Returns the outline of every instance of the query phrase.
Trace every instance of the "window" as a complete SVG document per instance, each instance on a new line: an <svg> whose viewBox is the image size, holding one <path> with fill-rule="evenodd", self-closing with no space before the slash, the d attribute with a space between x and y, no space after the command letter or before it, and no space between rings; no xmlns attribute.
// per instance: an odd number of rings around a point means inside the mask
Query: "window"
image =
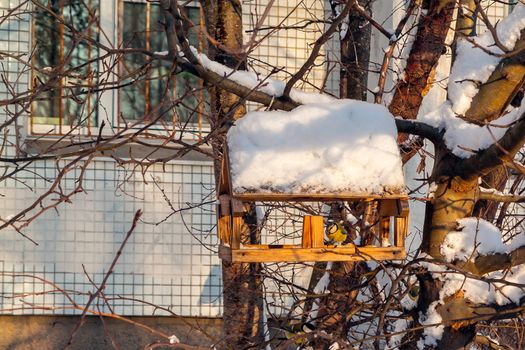
<svg viewBox="0 0 525 350"><path fill-rule="evenodd" d="M183 129L190 132L201 131L203 124L207 124L202 117L205 107L202 101L207 99L201 80L188 73L174 73L172 62L153 59L140 52L113 56L102 64L97 43L99 39L116 48L129 48L144 49L154 52L168 52L164 23L164 18L159 4L143 0L119 0L103 2L99 0L35 0L33 5L32 38L33 47L32 56L32 83L37 96L31 105L31 134L62 135L69 132L87 135L98 134L99 119L103 118L114 126L157 122L159 129ZM187 29L190 43L202 50L203 46L201 32L201 9L197 7L186 7L185 14L194 25ZM113 91L100 91L99 80L118 87ZM107 67L115 74L115 78L108 79Z"/></svg>
<svg viewBox="0 0 525 350"><path fill-rule="evenodd" d="M31 133L42 133L61 134L75 129L79 130L88 130L97 123L97 94L92 91L96 85L97 65L89 61L98 56L98 48L92 43L98 39L98 28L96 15L98 11L99 4L98 0L73 0L69 1L47 0L34 1L33 10L33 43L32 62L34 67L32 81L36 97L32 105Z"/></svg>
<svg viewBox="0 0 525 350"><path fill-rule="evenodd" d="M119 115L121 123L147 122L156 120L163 124L183 128L198 126L202 126L203 101L205 93L201 81L189 73L179 73L173 76L172 71L172 63L168 61L151 60L141 53L125 55L120 68L120 74L119 79L124 87L119 90ZM162 22L164 17L158 4L142 1L122 1L121 18L122 18L121 33L123 48L144 48L150 51L159 53L168 51L167 41ZM202 42L200 33L201 13L200 8L187 6L185 14L195 26L187 28L190 44L202 48Z"/></svg>

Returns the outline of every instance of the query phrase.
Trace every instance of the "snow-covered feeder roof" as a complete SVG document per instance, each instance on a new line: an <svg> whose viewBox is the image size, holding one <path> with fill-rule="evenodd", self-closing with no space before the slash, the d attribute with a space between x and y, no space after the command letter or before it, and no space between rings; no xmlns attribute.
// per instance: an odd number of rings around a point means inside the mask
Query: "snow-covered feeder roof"
<svg viewBox="0 0 525 350"><path fill-rule="evenodd" d="M361 197L406 197L401 158L397 145L397 131L393 117L384 106L353 100L336 100L329 103L314 103L301 106L289 112L281 111L261 111L248 113L231 127L227 136L231 188L235 196L270 200L279 196L283 198L298 197L323 199L355 199Z"/></svg>

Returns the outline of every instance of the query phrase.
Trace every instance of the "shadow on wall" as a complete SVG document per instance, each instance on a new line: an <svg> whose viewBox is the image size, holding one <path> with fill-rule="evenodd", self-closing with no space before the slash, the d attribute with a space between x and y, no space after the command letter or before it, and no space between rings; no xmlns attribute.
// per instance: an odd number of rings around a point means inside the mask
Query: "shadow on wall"
<svg viewBox="0 0 525 350"><path fill-rule="evenodd" d="M220 265L212 265L211 269L209 274L204 282L198 303L201 305L217 306L221 305L222 289L222 285L221 270Z"/></svg>

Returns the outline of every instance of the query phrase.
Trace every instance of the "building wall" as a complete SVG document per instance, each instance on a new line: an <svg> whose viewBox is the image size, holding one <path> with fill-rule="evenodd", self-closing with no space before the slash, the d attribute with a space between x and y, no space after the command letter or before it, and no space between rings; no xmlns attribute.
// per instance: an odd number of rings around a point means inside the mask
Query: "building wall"
<svg viewBox="0 0 525 350"><path fill-rule="evenodd" d="M74 302L83 305L94 288L87 276L95 283L100 283L131 224L135 211L141 208L144 212L143 218L133 233L105 289L109 304L97 303L101 311L111 310L122 315L167 315L171 312L155 309L154 305L161 306L178 315L193 316L217 316L221 314L222 290L220 262L216 254L217 242L214 232L213 193L214 186L211 161L190 154L186 159L150 167L145 174L131 166L119 167L111 157L97 157L87 165L84 177L83 193L74 194L70 203L61 204L57 210L48 210L22 231L30 240L10 228L2 230L2 243L0 247L0 314L78 314L79 310L71 307L71 303L62 292L50 292L58 287L66 290ZM252 68L267 74L271 66L286 67L288 72L281 71L274 76L283 79L299 69L310 53L312 45L324 25L317 23L304 29L276 31L253 52ZM30 205L49 188L57 173L57 164L49 160L35 162L12 178L0 182L0 217L5 220ZM27 13L0 23L0 50L16 55L29 53L31 46L31 23ZM293 8L299 5L283 25L302 23L306 17L322 21L326 9L322 1L292 1L274 5L263 25L273 26ZM57 138L36 139L27 133L29 115L23 112L18 125L9 128L8 143L2 154L11 156L42 147ZM7 57L0 63L9 73L8 79L17 91L26 91L30 80L30 67ZM101 15L101 22L106 34L102 39L105 44L115 44L119 37L113 25L117 19L116 0L104 0ZM319 61L319 65L310 71L305 89L314 90L326 81L326 90L337 92L336 79L325 79L327 66ZM100 99L99 116L111 125L116 114L115 91L103 92ZM246 2L244 20L248 31L264 7L264 3ZM66 191L74 190L80 171L78 167L66 175L60 184ZM12 9L22 2L18 0L0 0L0 12ZM0 110L0 119L7 120L13 111ZM1 99L10 97L5 86L0 84ZM183 210L173 214L170 204L177 210ZM26 149L16 149L22 142ZM58 166L64 166L67 161L59 161ZM205 205L193 207L203 201ZM44 306L35 308L30 305Z"/></svg>
<svg viewBox="0 0 525 350"><path fill-rule="evenodd" d="M111 263L137 209L144 209L144 216L125 248L105 291L110 298L107 302L116 313L127 315L169 315L168 311L156 310L153 305L162 306L179 315L192 316L217 316L221 314L222 288L220 262L216 254L217 242L214 234L213 191L214 187L211 161L190 155L185 159L151 167L143 174L130 166L120 167L109 157L97 157L86 167L84 192L72 197L72 203L61 204L57 211L49 210L23 231L35 244L12 229L2 230L2 243L0 247L0 314L72 314L79 313L62 293L51 293L56 287L51 282L66 290L80 292L69 295L79 305L86 302L88 292L95 290L85 273L96 283L100 282ZM311 52L312 44L325 27L323 20L330 9L323 0L277 2L268 14L256 36L246 32L245 41L266 39L255 47L249 60L249 67L265 75L277 68L274 78L286 79L300 68ZM0 217L4 220L32 203L49 187L57 172L54 161L37 161L11 179L0 181ZM308 83L299 83L300 87L309 90L319 90L338 95L337 40L326 45L316 65L308 74ZM29 15L23 14L0 23L0 50L15 55L30 53L31 29ZM41 145L43 140L36 140L27 134L28 113L14 110L12 105L0 111L0 120L7 120L12 113L21 113L22 118L8 128L3 156L22 155ZM26 91L30 80L30 67L14 58L5 57L0 63L15 91ZM102 41L114 45L119 37L113 24L117 21L116 0L105 0L100 20L107 32ZM374 7L377 15L387 28L392 28L401 17L404 3L381 0ZM244 1L243 16L246 31L251 30L264 11L269 1ZM115 91L102 93L98 115L111 124L116 119ZM380 63L382 50L389 42L374 30L371 63ZM278 266L269 266L275 274L294 275L298 283L305 283L309 275L308 268L300 267L278 272ZM65 176L61 184L65 190L74 190L80 169L76 169ZM17 7L21 0L0 0L0 12ZM269 300L276 305L286 305L292 297L269 295ZM10 96L8 87L0 83L0 99L6 99ZM32 140L25 150L16 148L19 140ZM277 286L268 281L268 292L276 291ZM273 225L282 230L277 213ZM369 85L374 86L376 77L371 73ZM13 171L14 165L3 164L4 169ZM98 307L107 311L108 307L101 303ZM31 305L46 306L35 309ZM282 23L283 16L291 12ZM292 235L289 240L299 239Z"/></svg>

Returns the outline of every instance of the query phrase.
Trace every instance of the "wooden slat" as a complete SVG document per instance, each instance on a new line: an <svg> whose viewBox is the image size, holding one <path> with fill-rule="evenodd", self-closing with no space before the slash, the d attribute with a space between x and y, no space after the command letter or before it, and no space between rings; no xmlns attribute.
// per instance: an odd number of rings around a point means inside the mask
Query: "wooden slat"
<svg viewBox="0 0 525 350"><path fill-rule="evenodd" d="M380 242L383 247L388 246L390 243L390 217L386 216L388 217L381 217L380 220Z"/></svg>
<svg viewBox="0 0 525 350"><path fill-rule="evenodd" d="M336 201L353 201L362 200L369 201L379 199L401 199L403 200L408 198L405 193L395 194L374 195L363 193L347 193L325 194L317 194L313 193L297 194L273 193L232 193L233 197L243 201L273 201L277 202L284 201L319 201L323 202Z"/></svg>
<svg viewBox="0 0 525 350"><path fill-rule="evenodd" d="M227 156L228 155L224 154L223 157L221 164L221 172L217 189L217 193L219 196L223 194L230 194L231 192L230 175Z"/></svg>
<svg viewBox="0 0 525 350"><path fill-rule="evenodd" d="M400 217L396 217L395 222L395 229L394 242L395 246L400 247L404 247L405 243L405 239L407 235L408 231L408 226L409 206L408 201L400 201L401 212Z"/></svg>
<svg viewBox="0 0 525 350"><path fill-rule="evenodd" d="M404 259L406 256L404 249L396 247L383 248L373 247L360 247L357 253L355 246L340 246L331 248L293 248L261 249L257 248L249 249L232 249L220 255L222 259L231 259L232 262L257 262L261 263L282 262L305 262L328 261L353 261L376 260L395 260Z"/></svg>
<svg viewBox="0 0 525 350"><path fill-rule="evenodd" d="M224 216L229 216L231 213L231 206L230 201L231 203L231 198L228 194L223 194L218 197L220 209L219 215Z"/></svg>
<svg viewBox="0 0 525 350"><path fill-rule="evenodd" d="M303 218L303 222L302 241L302 247L305 248L311 248L312 246L313 239L312 238L312 229L311 220L312 216L306 214Z"/></svg>
<svg viewBox="0 0 525 350"><path fill-rule="evenodd" d="M404 243L408 226L407 224L408 222L407 218L403 217L397 217L395 220L395 230L394 241L394 245L398 247L404 247L405 243Z"/></svg>
<svg viewBox="0 0 525 350"><path fill-rule="evenodd" d="M323 217L321 216L312 216L311 219L311 228L312 246L313 248L317 248L324 247L324 228Z"/></svg>
<svg viewBox="0 0 525 350"><path fill-rule="evenodd" d="M290 248L299 248L303 247L301 245L287 244L243 244L242 248L240 249L271 249Z"/></svg>
<svg viewBox="0 0 525 350"><path fill-rule="evenodd" d="M225 141L223 151L223 156L221 164L221 172L218 186L217 191L217 195L226 194L232 195L232 187L229 154L228 145Z"/></svg>

